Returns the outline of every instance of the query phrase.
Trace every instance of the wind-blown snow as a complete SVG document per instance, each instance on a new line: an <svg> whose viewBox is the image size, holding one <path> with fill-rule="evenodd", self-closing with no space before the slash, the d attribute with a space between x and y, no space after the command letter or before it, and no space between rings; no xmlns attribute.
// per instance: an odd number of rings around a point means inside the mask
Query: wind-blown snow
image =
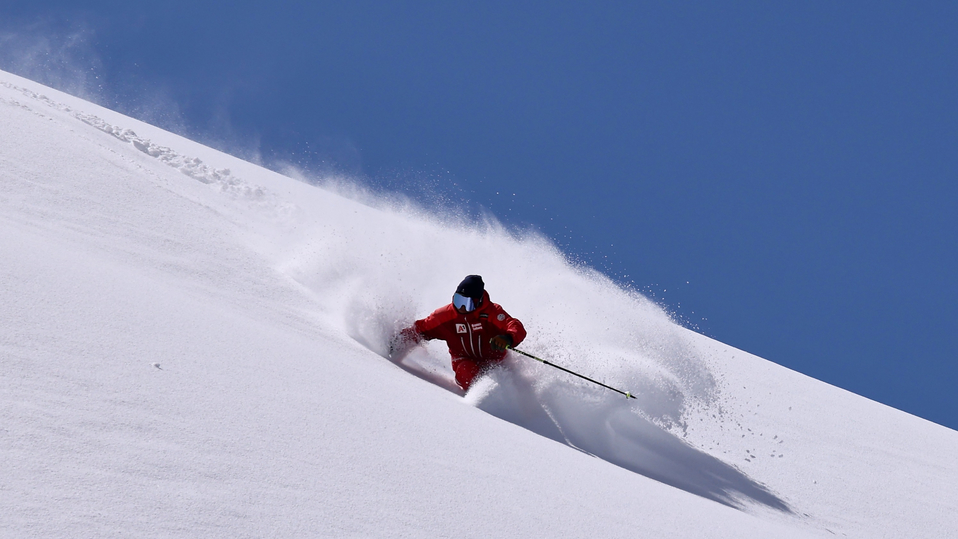
<svg viewBox="0 0 958 539"><path fill-rule="evenodd" d="M855 537L958 536L958 433L794 373L684 329L655 304L588 269L574 266L545 238L506 231L494 222L468 223L398 200L353 198L290 179L107 110L6 73L0 73L0 360L0 451L7 466L0 475L0 529L6 536L291 536L534 537L543 536L794 537L842 535ZM443 343L422 345L396 366L382 356L393 332L445 303L464 274L482 274L492 298L525 323L530 335L521 348L636 395L634 401L516 355L463 396L454 385Z"/></svg>

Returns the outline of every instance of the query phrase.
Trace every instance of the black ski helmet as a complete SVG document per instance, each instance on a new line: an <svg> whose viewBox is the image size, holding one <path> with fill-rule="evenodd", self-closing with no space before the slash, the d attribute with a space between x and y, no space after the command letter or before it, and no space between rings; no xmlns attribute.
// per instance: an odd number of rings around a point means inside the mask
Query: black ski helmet
<svg viewBox="0 0 958 539"><path fill-rule="evenodd" d="M457 287L456 292L466 297L472 298L478 302L482 299L484 291L484 283L480 275L468 275Z"/></svg>

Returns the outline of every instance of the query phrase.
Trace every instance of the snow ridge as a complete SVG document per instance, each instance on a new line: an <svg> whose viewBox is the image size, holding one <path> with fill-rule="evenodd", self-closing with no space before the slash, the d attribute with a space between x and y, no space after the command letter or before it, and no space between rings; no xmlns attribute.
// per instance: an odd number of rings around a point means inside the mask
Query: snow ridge
<svg viewBox="0 0 958 539"><path fill-rule="evenodd" d="M262 199L267 193L262 187L251 184L233 176L228 168L217 169L207 165L199 158L184 156L167 147L158 145L147 139L140 137L131 129L125 129L111 124L93 114L85 113L53 100L43 94L39 94L6 81L0 81L0 85L20 93L26 97L53 109L67 113L78 120L125 143L131 144L138 150L178 170L187 176L203 183L212 185L222 191L238 196L254 199ZM31 111L30 106L11 99L9 103Z"/></svg>

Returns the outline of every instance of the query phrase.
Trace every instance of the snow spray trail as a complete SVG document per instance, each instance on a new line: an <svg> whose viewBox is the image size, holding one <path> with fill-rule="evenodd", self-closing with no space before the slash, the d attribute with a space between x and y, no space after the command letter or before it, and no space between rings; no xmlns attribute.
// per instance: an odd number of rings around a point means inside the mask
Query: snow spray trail
<svg viewBox="0 0 958 539"><path fill-rule="evenodd" d="M788 512L786 503L735 468L689 445L681 437L687 407L713 406L718 392L717 381L689 341L687 330L675 324L661 308L638 293L624 289L597 272L572 265L550 242L534 234L515 235L491 220L476 224L439 217L408 203L367 200L365 206L317 188L314 202L297 201L302 211L296 222L297 239L283 256L279 268L313 293L332 323L372 351L385 357L388 341L395 332L449 301L456 285L467 274L482 274L491 298L524 323L530 335L521 347L563 366L636 394L631 401L550 367L513 355L504 366L476 383L465 401L498 417L632 471L736 508L753 503ZM403 359L403 368L452 391L456 391L444 343L433 341Z"/></svg>

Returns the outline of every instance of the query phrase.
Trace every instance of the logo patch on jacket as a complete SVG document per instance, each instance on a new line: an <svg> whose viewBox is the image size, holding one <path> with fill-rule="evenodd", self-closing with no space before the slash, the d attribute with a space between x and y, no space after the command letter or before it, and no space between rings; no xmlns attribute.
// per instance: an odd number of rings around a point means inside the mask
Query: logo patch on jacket
<svg viewBox="0 0 958 539"><path fill-rule="evenodd" d="M500 321L504 321L506 317L504 314L499 314L497 317L498 320Z"/></svg>
<svg viewBox="0 0 958 539"><path fill-rule="evenodd" d="M482 329L482 324L480 323L473 323L472 326L471 325L473 331L481 331Z"/></svg>
<svg viewBox="0 0 958 539"><path fill-rule="evenodd" d="M456 327L456 332L459 334L463 334L467 333L467 328L465 324L458 324L457 322Z"/></svg>

